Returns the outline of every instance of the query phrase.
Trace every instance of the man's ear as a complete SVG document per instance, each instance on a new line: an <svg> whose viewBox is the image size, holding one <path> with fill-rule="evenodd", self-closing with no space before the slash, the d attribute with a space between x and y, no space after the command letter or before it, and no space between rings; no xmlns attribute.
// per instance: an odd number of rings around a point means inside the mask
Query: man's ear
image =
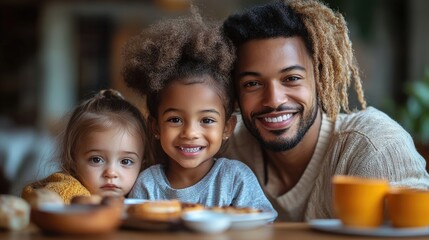
<svg viewBox="0 0 429 240"><path fill-rule="evenodd" d="M225 124L225 126L223 134L223 140L227 140L233 133L236 125L237 123L237 119L236 115L232 115L227 121Z"/></svg>
<svg viewBox="0 0 429 240"><path fill-rule="evenodd" d="M149 116L148 119L149 132L153 134L156 139L159 139L160 137L159 128L157 120L151 116Z"/></svg>

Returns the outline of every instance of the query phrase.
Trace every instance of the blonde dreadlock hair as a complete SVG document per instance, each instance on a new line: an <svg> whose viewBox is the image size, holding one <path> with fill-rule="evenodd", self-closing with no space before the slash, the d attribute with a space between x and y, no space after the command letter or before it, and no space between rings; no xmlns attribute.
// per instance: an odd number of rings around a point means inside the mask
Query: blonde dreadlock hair
<svg viewBox="0 0 429 240"><path fill-rule="evenodd" d="M232 41L236 47L250 40L280 37L289 37L300 36L304 41L308 52L312 58L319 102L322 108L330 118L335 118L341 110L350 114L348 90L353 81L358 100L362 109L366 109L366 102L357 64L349 37L347 25L342 15L334 11L319 1L315 0L286 0L255 7L242 13L230 16L224 23L223 28L224 32Z"/></svg>

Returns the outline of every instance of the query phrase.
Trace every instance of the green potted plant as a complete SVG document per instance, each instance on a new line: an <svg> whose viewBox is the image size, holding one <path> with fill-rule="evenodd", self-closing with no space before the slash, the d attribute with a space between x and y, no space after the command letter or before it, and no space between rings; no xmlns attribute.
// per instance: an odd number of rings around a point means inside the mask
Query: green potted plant
<svg viewBox="0 0 429 240"><path fill-rule="evenodd" d="M408 132L413 136L415 144L420 153L424 156L426 160L429 160L429 68L428 66L422 79L416 81L412 81L406 84L405 91L408 97L406 102L404 106L400 107L399 111L397 111L397 119Z"/></svg>

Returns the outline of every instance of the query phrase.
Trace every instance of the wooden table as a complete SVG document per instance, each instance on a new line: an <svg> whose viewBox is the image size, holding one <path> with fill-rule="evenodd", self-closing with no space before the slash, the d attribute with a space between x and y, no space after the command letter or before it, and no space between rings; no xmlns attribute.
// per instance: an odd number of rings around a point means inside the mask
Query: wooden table
<svg viewBox="0 0 429 240"><path fill-rule="evenodd" d="M136 230L120 229L114 232L105 235L87 236L79 236L47 235L41 232L36 227L31 226L24 230L20 231L8 231L0 230L0 239L9 240L43 240L66 239L93 240L91 239L124 240L131 240L135 239L142 240L192 240L196 239L200 240L231 240L235 239L280 240L295 239L299 240L322 239L370 239L379 240L388 238L373 237L375 238L354 236L334 234L321 232L310 229L306 223L275 223L270 225L248 230L230 230L220 234L205 234L192 232L184 230L170 231L158 231ZM412 238L408 237L402 239L423 239L418 237Z"/></svg>

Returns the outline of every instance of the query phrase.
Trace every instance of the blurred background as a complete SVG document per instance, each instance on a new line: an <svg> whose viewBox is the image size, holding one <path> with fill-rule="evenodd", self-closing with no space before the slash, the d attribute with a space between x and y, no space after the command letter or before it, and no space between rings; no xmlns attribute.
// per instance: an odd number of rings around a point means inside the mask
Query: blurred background
<svg viewBox="0 0 429 240"><path fill-rule="evenodd" d="M128 38L139 33L143 27L164 18L175 17L189 13L189 0L124 0L120 1L96 0L89 1L69 0L0 0L0 193L9 193L19 195L24 184L46 176L57 168L51 160L55 147L55 137L61 129L63 116L82 100L103 88L114 88L123 92L125 96L143 110L143 98L126 88L121 77L121 48ZM412 135L421 152L429 148L429 14L429 0L325 0L331 7L343 13L350 27L350 34L362 73L364 87L368 103L384 111L406 128ZM260 0L194 0L205 18L222 21L229 15L246 7L267 2Z"/></svg>

